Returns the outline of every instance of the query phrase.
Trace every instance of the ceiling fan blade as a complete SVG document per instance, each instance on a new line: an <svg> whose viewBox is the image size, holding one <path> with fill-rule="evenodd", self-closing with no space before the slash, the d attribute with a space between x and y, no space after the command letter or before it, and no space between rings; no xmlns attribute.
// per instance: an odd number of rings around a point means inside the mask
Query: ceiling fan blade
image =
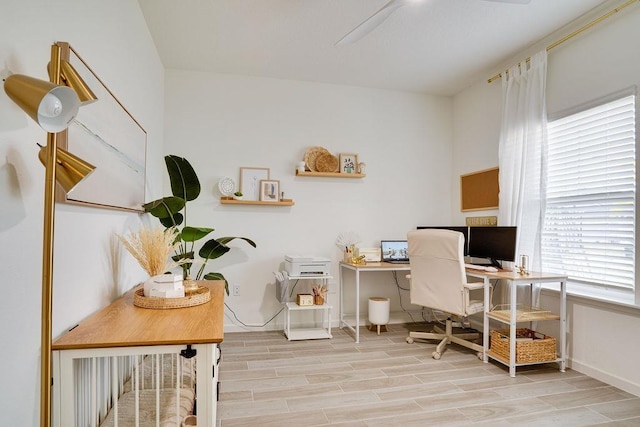
<svg viewBox="0 0 640 427"><path fill-rule="evenodd" d="M356 27L335 43L337 45L352 43L360 39L373 30L388 18L393 12L407 3L407 0L390 0L380 9Z"/></svg>

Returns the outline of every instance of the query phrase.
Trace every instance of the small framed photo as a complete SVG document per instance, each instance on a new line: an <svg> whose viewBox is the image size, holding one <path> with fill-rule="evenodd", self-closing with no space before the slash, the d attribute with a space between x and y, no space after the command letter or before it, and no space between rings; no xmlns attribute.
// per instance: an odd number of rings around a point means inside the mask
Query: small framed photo
<svg viewBox="0 0 640 427"><path fill-rule="evenodd" d="M270 176L270 168L241 167L240 172L239 188L243 195L243 200L248 200L259 201L261 192L260 189L260 182L263 180L269 180Z"/></svg>
<svg viewBox="0 0 640 427"><path fill-rule="evenodd" d="M353 153L341 153L339 158L340 160L340 173L353 174L357 173L358 155Z"/></svg>
<svg viewBox="0 0 640 427"><path fill-rule="evenodd" d="M260 201L267 202L279 202L279 196L280 192L279 187L279 180L260 180Z"/></svg>

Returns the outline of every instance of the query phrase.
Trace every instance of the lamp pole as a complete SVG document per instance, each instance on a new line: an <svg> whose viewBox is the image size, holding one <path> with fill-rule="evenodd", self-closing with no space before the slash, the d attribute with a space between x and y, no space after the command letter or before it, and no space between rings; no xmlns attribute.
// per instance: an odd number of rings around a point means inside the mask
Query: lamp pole
<svg viewBox="0 0 640 427"><path fill-rule="evenodd" d="M45 167L43 223L42 280L41 305L41 367L40 390L40 427L50 427L52 416L52 299L53 282L55 198L57 186L57 178L60 178L63 191L69 191L93 171L94 166L68 152L57 149L58 138L66 137L65 131L78 112L80 102L77 89L81 92L85 103L97 100L94 94L69 63L64 60L67 75L64 75L62 54L64 46L55 42L51 47L51 59L49 67L49 82L23 75L11 75L5 79L4 88L8 96L47 132L47 146L42 148L38 156ZM68 85L60 85L64 79ZM76 90L69 86L77 86Z"/></svg>
<svg viewBox="0 0 640 427"><path fill-rule="evenodd" d="M53 286L54 238L55 201L56 179L57 145L57 133L47 133L47 159L45 167L44 204L43 244L42 275L41 330L41 372L40 423L41 427L51 427L51 420L52 369L51 365L52 317L52 290ZM55 84L60 84L60 48L56 43L51 46L50 81Z"/></svg>

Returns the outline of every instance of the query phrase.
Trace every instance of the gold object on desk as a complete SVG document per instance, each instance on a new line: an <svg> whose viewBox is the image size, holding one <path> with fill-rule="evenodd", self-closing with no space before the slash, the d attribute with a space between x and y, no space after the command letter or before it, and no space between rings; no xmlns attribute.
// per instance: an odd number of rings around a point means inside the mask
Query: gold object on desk
<svg viewBox="0 0 640 427"><path fill-rule="evenodd" d="M528 267L528 256L526 255L521 255L521 261L519 266L516 266L519 275L527 275L529 274Z"/></svg>
<svg viewBox="0 0 640 427"><path fill-rule="evenodd" d="M366 264L365 257L366 259L366 255L360 255L358 247L352 246L347 247L344 256L344 262L356 265Z"/></svg>
<svg viewBox="0 0 640 427"><path fill-rule="evenodd" d="M192 279L190 275L186 275L188 276L183 280L183 284L185 292L185 295L190 295L198 291L199 290L199 286L197 281Z"/></svg>
<svg viewBox="0 0 640 427"><path fill-rule="evenodd" d="M365 257L367 256L363 255L362 255L355 257L355 255L352 259L352 263L355 264L366 264Z"/></svg>

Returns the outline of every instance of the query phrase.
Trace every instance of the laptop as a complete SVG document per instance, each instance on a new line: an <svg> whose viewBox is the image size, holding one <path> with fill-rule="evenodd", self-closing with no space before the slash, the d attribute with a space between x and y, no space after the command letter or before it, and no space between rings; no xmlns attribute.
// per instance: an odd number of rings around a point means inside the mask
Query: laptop
<svg viewBox="0 0 640 427"><path fill-rule="evenodd" d="M381 261L384 262L399 264L409 264L408 249L408 245L407 240L381 240Z"/></svg>

